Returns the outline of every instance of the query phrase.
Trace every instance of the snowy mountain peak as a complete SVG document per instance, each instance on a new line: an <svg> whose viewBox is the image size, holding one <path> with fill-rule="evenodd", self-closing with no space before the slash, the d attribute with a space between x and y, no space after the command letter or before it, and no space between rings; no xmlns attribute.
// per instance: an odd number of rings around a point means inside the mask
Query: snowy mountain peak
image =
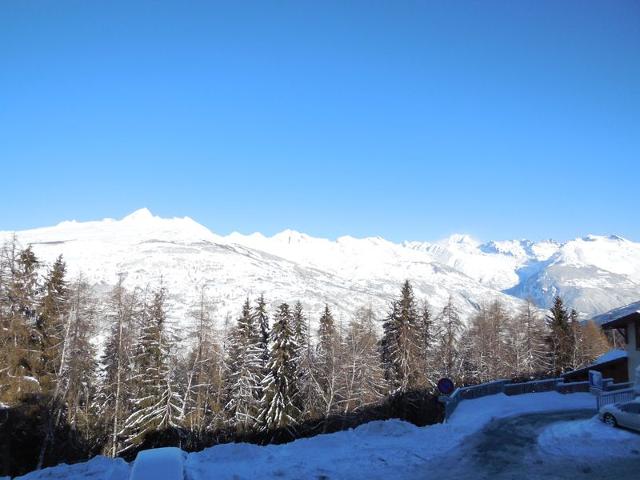
<svg viewBox="0 0 640 480"><path fill-rule="evenodd" d="M582 241L589 242L622 242L620 243L628 242L628 240L620 236L614 234L610 235L599 235L589 234L581 238Z"/></svg>
<svg viewBox="0 0 640 480"><path fill-rule="evenodd" d="M160 217L155 217L148 208L141 208L137 210L124 217L122 221L132 222L137 221L145 221Z"/></svg>
<svg viewBox="0 0 640 480"><path fill-rule="evenodd" d="M302 243L311 239L311 237L306 234L290 229L286 229L276 234L271 238L288 244L297 244Z"/></svg>
<svg viewBox="0 0 640 480"><path fill-rule="evenodd" d="M457 245L466 247L476 248L481 243L468 234L453 234L448 237L444 239L439 241L438 244L448 246Z"/></svg>

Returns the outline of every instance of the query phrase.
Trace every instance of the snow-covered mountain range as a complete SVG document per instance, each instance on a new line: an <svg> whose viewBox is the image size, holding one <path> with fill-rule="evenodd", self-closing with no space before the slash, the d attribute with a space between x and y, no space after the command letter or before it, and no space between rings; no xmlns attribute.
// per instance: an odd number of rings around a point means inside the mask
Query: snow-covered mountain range
<svg viewBox="0 0 640 480"><path fill-rule="evenodd" d="M640 299L640 244L615 236L589 236L562 243L552 241L532 242L527 240L479 242L466 235L455 235L438 242L414 242L394 243L378 237L366 238L341 237L336 240L316 238L288 229L269 238L258 233L247 235L235 233L225 236L217 235L188 217L167 219L156 217L146 209L141 209L120 220L108 219L90 222L67 221L51 227L15 232L21 245L31 244L38 257L49 263L62 253L72 274L82 273L103 291L116 282L119 273L127 274L125 283L132 287L158 284L160 278L172 296L172 317L180 321L199 295L200 288L205 285L208 295L215 300L219 317L237 314L244 299L264 293L271 303L300 300L312 314L317 314L326 301L334 306L345 322L357 307L371 304L380 315L386 313L389 300L398 293L402 281L410 278L419 298L428 300L434 311L440 309L451 295L463 315L470 315L482 303L500 299L513 309L529 296L541 307L548 306L554 295L559 293L584 316L588 317ZM9 239L14 232L0 232L0 242Z"/></svg>

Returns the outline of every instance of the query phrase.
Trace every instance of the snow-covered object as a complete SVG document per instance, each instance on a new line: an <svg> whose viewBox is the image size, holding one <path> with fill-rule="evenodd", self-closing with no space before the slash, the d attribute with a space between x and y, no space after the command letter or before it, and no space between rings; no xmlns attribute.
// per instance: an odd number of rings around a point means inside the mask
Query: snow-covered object
<svg viewBox="0 0 640 480"><path fill-rule="evenodd" d="M17 478L21 480L55 480L59 479L70 480L129 480L130 470L130 465L120 458L110 458L102 456L98 456L86 462L70 465L63 464L53 467L35 471Z"/></svg>
<svg viewBox="0 0 640 480"><path fill-rule="evenodd" d="M186 453L179 449L174 447L167 447L141 451L135 459L129 480L183 480L184 476L184 461Z"/></svg>
<svg viewBox="0 0 640 480"><path fill-rule="evenodd" d="M592 364L600 364L615 360L622 358L626 358L628 355L625 350L617 349L611 349L596 359Z"/></svg>
<svg viewBox="0 0 640 480"><path fill-rule="evenodd" d="M283 301L300 300L315 320L326 302L332 303L337 319L347 321L356 308L370 304L377 312L386 312L390 299L396 296L403 281L410 278L417 297L428 299L434 311L444 307L450 294L465 319L482 304L500 298L511 310L521 305L521 299L530 297L546 308L558 292L586 317L640 299L640 244L617 237L590 236L561 244L551 241L534 242L526 240L480 242L467 235L455 235L438 242L407 242L397 244L378 237L360 238L344 236L334 240L316 238L289 229L268 238L260 233L217 235L188 217L167 219L157 217L146 209L141 209L120 220L109 219L89 222L64 221L56 226L16 232L21 244L31 244L39 257L50 263L60 254L64 255L72 274L81 271L103 291L115 283L119 273L126 273L125 285L144 287L162 280L172 295L171 318L183 319L203 284L217 303L218 316L237 315L247 295L255 297L264 292L272 307ZM11 238L12 232L0 232L0 242Z"/></svg>

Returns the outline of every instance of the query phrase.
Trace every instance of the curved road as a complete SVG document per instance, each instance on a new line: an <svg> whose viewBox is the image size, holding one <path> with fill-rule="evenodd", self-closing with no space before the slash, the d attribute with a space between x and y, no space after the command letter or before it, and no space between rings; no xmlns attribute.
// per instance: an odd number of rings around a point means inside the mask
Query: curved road
<svg viewBox="0 0 640 480"><path fill-rule="evenodd" d="M508 479L512 480L547 479L613 479L617 480L630 479L640 479L640 454L637 458L600 460L592 458L581 459L578 463L573 459L548 458L540 454L537 447L537 438L544 428L553 423L561 421L588 419L596 413L592 410L573 411L553 413L529 414L495 421L476 434L467 437L462 447L449 455L428 463L417 473L414 478L465 479L474 480L489 479L493 480Z"/></svg>

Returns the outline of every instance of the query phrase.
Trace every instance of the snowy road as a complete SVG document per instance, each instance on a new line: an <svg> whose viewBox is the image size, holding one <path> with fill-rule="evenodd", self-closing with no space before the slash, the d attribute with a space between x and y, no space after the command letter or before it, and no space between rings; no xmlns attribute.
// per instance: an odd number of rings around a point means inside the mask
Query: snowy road
<svg viewBox="0 0 640 480"><path fill-rule="evenodd" d="M470 479L573 479L587 478L598 479L637 479L640 471L640 451L632 450L626 458L614 457L599 458L595 457L582 457L578 459L559 456L555 457L542 452L538 446L538 437L547 428L555 423L587 419L593 417L594 410L576 410L568 412L528 414L494 421L482 430L466 438L462 448L453 453L432 461L418 470L410 477L418 479L441 478Z"/></svg>

